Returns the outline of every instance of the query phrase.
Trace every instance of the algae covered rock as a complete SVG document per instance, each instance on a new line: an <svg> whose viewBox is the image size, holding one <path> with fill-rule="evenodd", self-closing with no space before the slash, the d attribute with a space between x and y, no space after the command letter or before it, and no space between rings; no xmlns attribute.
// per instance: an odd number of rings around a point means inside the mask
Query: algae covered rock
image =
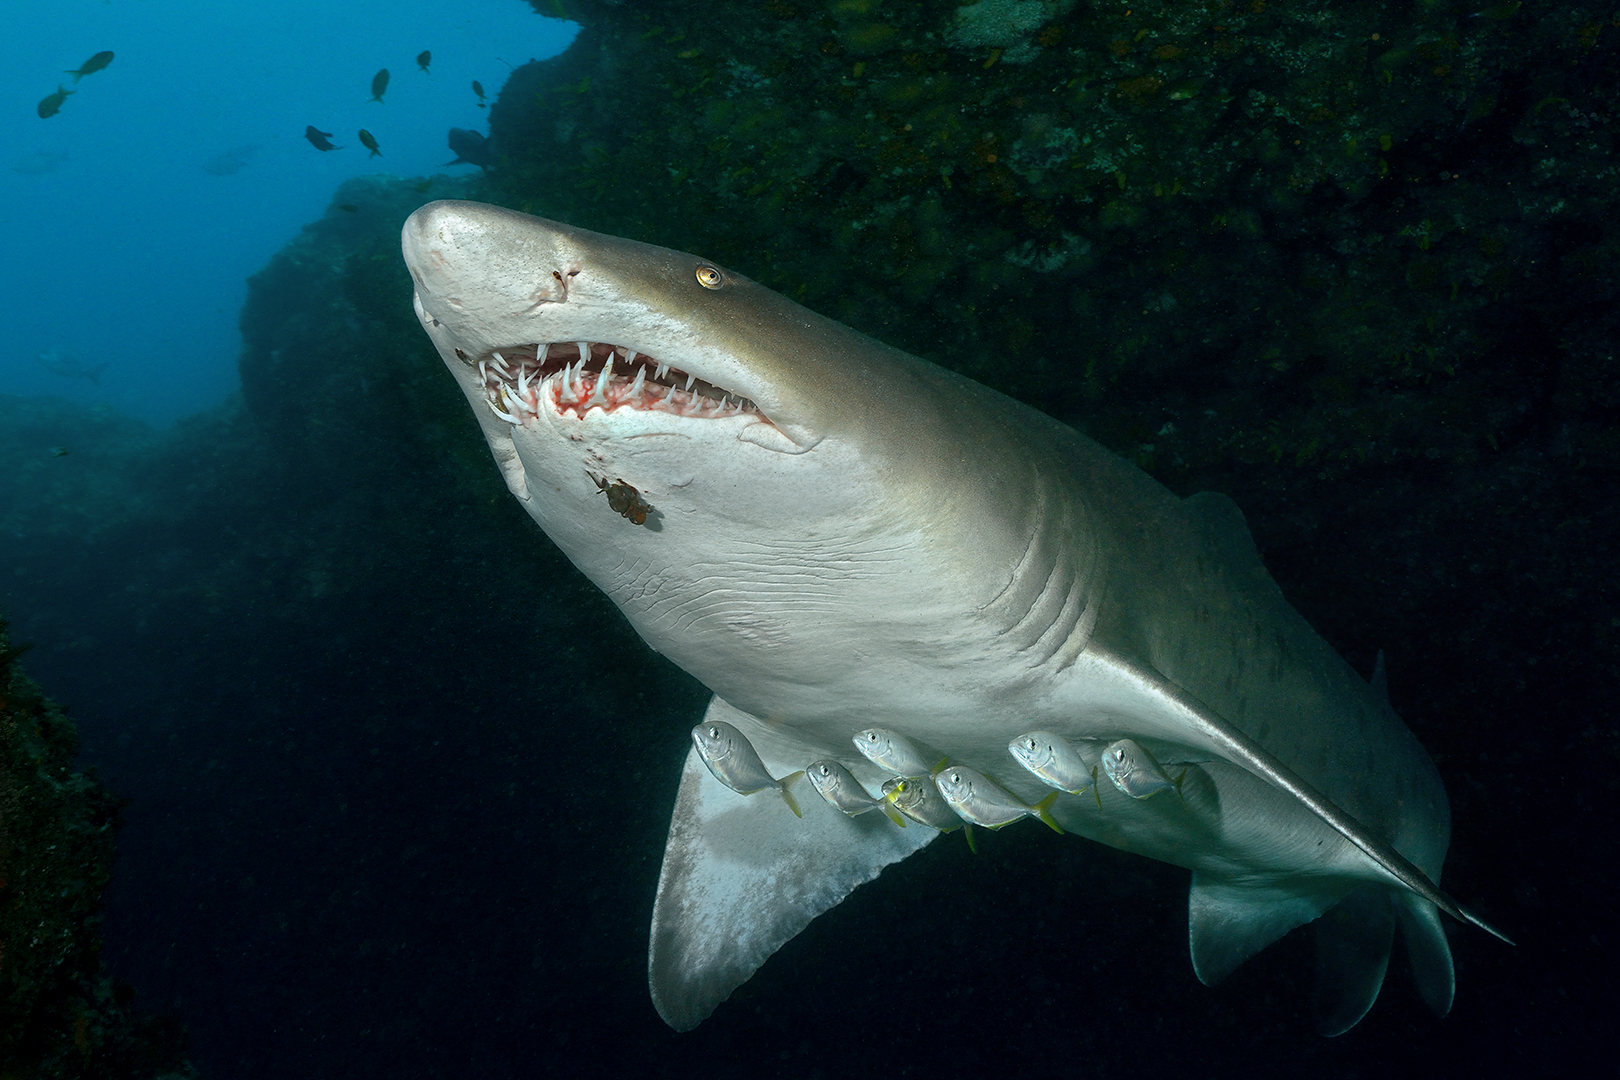
<svg viewBox="0 0 1620 1080"><path fill-rule="evenodd" d="M91 776L73 769L78 740L72 721L22 672L17 659L26 648L12 645L0 620L0 1075L42 1077L189 1077L195 1075L184 1057L184 1034L172 1019L138 1019L131 1007L135 991L107 976L99 960L102 895L110 877L121 801Z"/></svg>
<svg viewBox="0 0 1620 1080"><path fill-rule="evenodd" d="M578 225L707 254L824 313L1075 421L1168 482L1232 457L1336 476L1365 464L1486 461L1552 425L1566 425L1575 460L1620 469L1620 431L1596 387L1617 372L1596 341L1612 340L1620 246L1612 209L1612 134L1620 117L1620 31L1608 17L1549 2L1467 6L1251 0L1008 0L931 4L846 0L692 4L646 0L632 5L566 4L585 29L564 56L518 68L491 109L492 135L504 154L490 181L499 202Z"/></svg>

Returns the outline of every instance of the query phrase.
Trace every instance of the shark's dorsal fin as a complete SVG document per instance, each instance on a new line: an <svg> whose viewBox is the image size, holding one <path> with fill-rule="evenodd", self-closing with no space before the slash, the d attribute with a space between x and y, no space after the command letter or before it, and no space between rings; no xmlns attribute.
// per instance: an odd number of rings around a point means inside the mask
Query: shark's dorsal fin
<svg viewBox="0 0 1620 1080"><path fill-rule="evenodd" d="M848 817L818 797L801 800L799 819L769 790L742 797L716 780L693 748L685 761L655 901L649 952L649 982L654 1005L665 1021L678 1032L693 1029L778 949L818 915L842 901L855 887L876 877L882 868L915 852L939 834L923 825L900 829L879 814ZM714 698L704 720L721 719L743 731L773 773L824 756L826 752Z"/></svg>
<svg viewBox="0 0 1620 1080"><path fill-rule="evenodd" d="M1267 585L1275 593L1278 587L1265 569L1241 509L1231 498L1221 493L1204 491L1185 498L1184 504L1200 524L1206 536L1222 554L1227 568L1245 575L1254 584Z"/></svg>
<svg viewBox="0 0 1620 1080"><path fill-rule="evenodd" d="M1386 705L1390 704L1385 656L1383 651L1379 650L1376 657L1374 670L1368 681L1373 694Z"/></svg>

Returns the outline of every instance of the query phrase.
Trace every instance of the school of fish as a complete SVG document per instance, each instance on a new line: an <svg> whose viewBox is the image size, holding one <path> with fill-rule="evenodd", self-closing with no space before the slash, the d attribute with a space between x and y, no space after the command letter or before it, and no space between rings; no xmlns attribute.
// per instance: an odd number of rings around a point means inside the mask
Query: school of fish
<svg viewBox="0 0 1620 1080"><path fill-rule="evenodd" d="M946 833L965 828L970 847L974 846L970 825L998 830L1025 818L1035 818L1059 834L1064 831L1048 812L1060 794L1082 795L1089 791L1101 802L1095 790L1099 771L1122 793L1141 801L1166 790L1178 792L1193 763L1185 763L1174 778L1148 750L1127 737L1108 743L1085 741L1079 746L1052 732L1035 730L1011 740L1008 753L1017 764L1055 791L1032 805L1024 802L990 777L951 760L892 730L867 728L851 738L855 749L869 762L890 775L873 794L842 761L822 758L791 774L774 778L748 739L735 726L710 719L692 729L693 744L706 767L720 783L743 796L767 789L776 790L796 816L802 816L790 787L801 777L808 776L815 791L833 808L853 818L878 808L898 827L905 828L908 819Z"/></svg>
<svg viewBox="0 0 1620 1080"><path fill-rule="evenodd" d="M466 129L452 128L447 142L457 156L446 165L472 164L487 168L493 161L486 136ZM72 75L75 86L86 76L108 68L115 56L114 51L104 50L94 54L75 69L68 69L63 73ZM36 112L42 120L59 114L67 98L79 92L60 85L37 103ZM316 151L327 152L345 148L331 142L333 134L308 124L303 135ZM385 68L376 72L371 81L371 102L382 104L390 82L390 71ZM361 128L357 134L358 142L368 150L370 157L383 156L378 141L370 131ZM204 169L213 173L224 175L238 170L240 165L215 159ZM418 72L431 74L432 52L424 49L415 58ZM487 107L486 95L481 83L475 79L471 84L478 109Z"/></svg>

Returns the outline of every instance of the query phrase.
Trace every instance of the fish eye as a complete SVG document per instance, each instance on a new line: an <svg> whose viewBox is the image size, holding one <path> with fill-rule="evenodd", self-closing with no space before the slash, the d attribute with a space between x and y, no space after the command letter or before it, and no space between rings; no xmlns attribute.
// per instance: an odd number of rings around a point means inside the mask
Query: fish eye
<svg viewBox="0 0 1620 1080"><path fill-rule="evenodd" d="M1024 741L1024 745L1026 749L1032 752L1037 748L1037 743L1035 739L1031 738L1026 738Z"/></svg>
<svg viewBox="0 0 1620 1080"><path fill-rule="evenodd" d="M709 265L699 265L694 273L700 285L706 289L717 290L723 286L723 276L717 268Z"/></svg>

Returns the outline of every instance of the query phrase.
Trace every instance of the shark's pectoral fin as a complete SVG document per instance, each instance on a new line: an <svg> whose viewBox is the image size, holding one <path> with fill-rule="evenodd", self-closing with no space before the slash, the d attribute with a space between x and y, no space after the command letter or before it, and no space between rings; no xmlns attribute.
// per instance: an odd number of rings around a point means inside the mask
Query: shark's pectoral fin
<svg viewBox="0 0 1620 1080"><path fill-rule="evenodd" d="M1309 892L1285 883L1227 882L1194 872L1189 898L1189 938L1195 975L1207 986L1216 986L1247 959L1294 928L1316 918L1337 900L1337 894Z"/></svg>
<svg viewBox="0 0 1620 1080"><path fill-rule="evenodd" d="M1320 1034L1332 1038L1355 1026L1377 1000L1386 972L1396 924L1393 893L1385 886L1368 884L1356 888L1315 923L1317 964L1315 992L1316 1025Z"/></svg>
<svg viewBox="0 0 1620 1080"><path fill-rule="evenodd" d="M841 902L855 887L876 877L883 867L919 849L939 834L923 826L900 829L878 814L848 817L817 797L801 800L802 819L795 817L773 791L741 796L715 780L695 750L687 753L654 906L649 954L649 980L653 1003L664 1021L680 1032L694 1028L785 943L821 913ZM714 698L704 719L722 719L743 731L775 774L827 755L827 749L804 742Z"/></svg>

